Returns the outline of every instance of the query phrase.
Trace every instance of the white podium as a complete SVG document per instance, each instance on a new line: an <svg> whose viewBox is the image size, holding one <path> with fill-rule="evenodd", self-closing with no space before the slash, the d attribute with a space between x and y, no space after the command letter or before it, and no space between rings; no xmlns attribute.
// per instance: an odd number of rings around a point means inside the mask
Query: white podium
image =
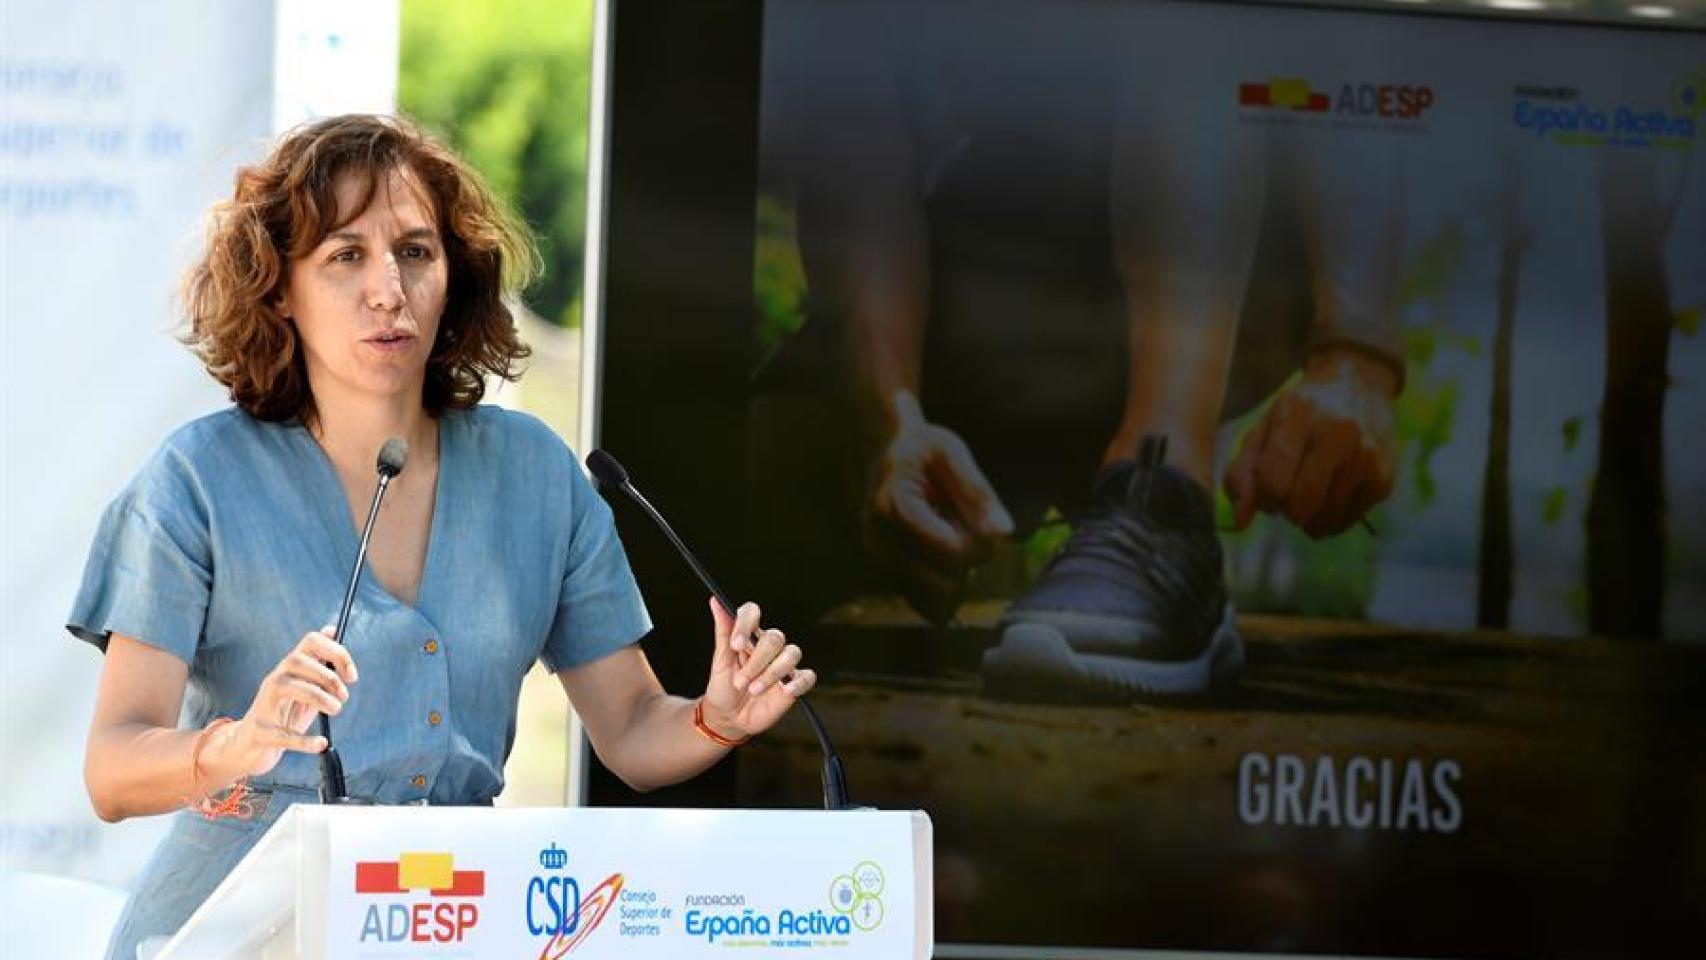
<svg viewBox="0 0 1706 960"><path fill-rule="evenodd" d="M930 958L933 946L931 824L921 812L374 807L350 808L298 805L288 811L157 956L159 960L363 960L443 957L524 960L723 957Z"/></svg>

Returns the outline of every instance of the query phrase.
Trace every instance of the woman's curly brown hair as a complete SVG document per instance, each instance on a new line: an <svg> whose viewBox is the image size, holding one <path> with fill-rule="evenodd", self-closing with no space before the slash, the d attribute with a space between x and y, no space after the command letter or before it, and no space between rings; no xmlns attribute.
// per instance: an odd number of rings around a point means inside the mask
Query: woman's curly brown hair
<svg viewBox="0 0 1706 960"><path fill-rule="evenodd" d="M480 401L488 374L514 381L530 351L519 339L505 296L524 288L538 270L538 257L529 235L491 194L476 171L407 120L373 115L348 115L311 122L286 133L262 162L238 171L234 196L213 207L205 256L190 269L184 288L189 328L183 338L239 407L260 420L310 419L314 412L300 338L279 304L292 260L305 257L329 234L361 214L389 173L405 171L429 201L441 233L448 264L447 298L426 371L423 405L435 417L447 408L469 408ZM335 186L348 174L366 181L354 210L339 210Z"/></svg>

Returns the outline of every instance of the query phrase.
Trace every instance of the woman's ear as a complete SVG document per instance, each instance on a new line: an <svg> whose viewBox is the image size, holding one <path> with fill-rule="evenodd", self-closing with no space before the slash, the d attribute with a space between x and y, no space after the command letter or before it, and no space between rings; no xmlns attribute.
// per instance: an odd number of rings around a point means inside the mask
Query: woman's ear
<svg viewBox="0 0 1706 960"><path fill-rule="evenodd" d="M290 306L287 291L280 290L270 298L270 304L284 321L294 321L294 312Z"/></svg>

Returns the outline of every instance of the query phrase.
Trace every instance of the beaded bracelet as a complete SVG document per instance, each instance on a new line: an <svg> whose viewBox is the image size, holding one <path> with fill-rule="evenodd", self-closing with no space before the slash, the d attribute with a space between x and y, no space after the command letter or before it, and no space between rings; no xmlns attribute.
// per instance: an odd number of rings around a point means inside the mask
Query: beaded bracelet
<svg viewBox="0 0 1706 960"><path fill-rule="evenodd" d="M202 814L209 821L229 817L247 820L253 816L253 806L249 798L249 789L246 777L241 777L217 795L205 793L198 798L185 798L188 809ZM236 722L230 718L222 717L214 720L198 732L192 747L190 762L190 780L192 790L198 790L202 778L200 759L203 748L218 729Z"/></svg>
<svg viewBox="0 0 1706 960"><path fill-rule="evenodd" d="M704 702L702 698L696 702L693 716L693 723L696 730L704 737L720 747L727 748L735 748L747 742L751 737L744 737L737 739L727 737L710 728L704 721Z"/></svg>

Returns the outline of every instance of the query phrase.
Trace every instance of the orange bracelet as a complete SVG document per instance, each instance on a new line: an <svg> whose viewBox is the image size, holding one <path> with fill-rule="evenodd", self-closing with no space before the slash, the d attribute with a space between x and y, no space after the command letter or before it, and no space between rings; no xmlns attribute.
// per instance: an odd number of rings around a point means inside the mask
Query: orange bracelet
<svg viewBox="0 0 1706 960"><path fill-rule="evenodd" d="M202 814L208 820L230 817L249 820L253 815L253 806L249 799L249 790L246 777L241 777L218 795L204 794L197 798L186 798L185 802L189 809ZM234 723L233 719L221 716L197 733L192 749L190 763L191 788L198 791L201 778L200 759L202 750L215 732L222 727Z"/></svg>
<svg viewBox="0 0 1706 960"><path fill-rule="evenodd" d="M693 723L696 730L703 736L719 747L728 748L735 748L747 742L751 737L745 737L734 739L725 736L710 728L704 721L704 702L701 697L696 703L693 715Z"/></svg>

